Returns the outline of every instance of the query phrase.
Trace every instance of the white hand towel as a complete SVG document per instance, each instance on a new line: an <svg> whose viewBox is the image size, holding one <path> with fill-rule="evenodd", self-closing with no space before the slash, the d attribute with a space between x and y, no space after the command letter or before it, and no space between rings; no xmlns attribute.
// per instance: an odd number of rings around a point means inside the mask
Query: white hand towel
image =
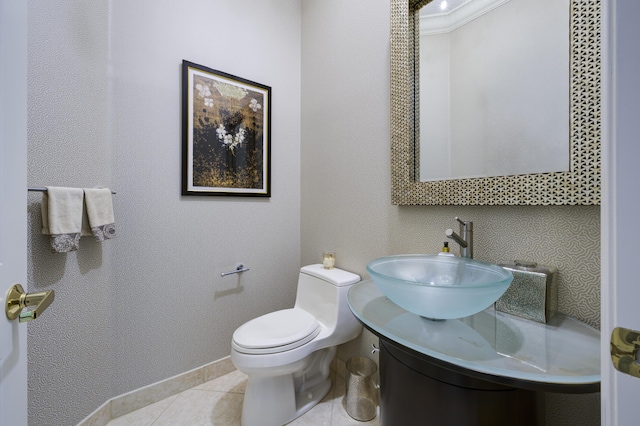
<svg viewBox="0 0 640 426"><path fill-rule="evenodd" d="M63 253L78 250L82 227L83 205L83 190L79 188L51 187L47 187L47 191L43 195L41 208L43 225L42 233L46 235L51 235L50 241L53 252Z"/></svg>
<svg viewBox="0 0 640 426"><path fill-rule="evenodd" d="M91 231L98 241L103 241L115 237L115 228L111 189L106 188L84 188L86 211Z"/></svg>

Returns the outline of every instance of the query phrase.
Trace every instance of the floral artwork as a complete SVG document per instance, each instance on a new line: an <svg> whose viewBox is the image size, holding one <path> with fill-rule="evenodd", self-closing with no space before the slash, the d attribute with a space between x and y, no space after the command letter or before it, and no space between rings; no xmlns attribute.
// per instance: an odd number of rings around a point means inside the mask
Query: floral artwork
<svg viewBox="0 0 640 426"><path fill-rule="evenodd" d="M235 195L270 196L270 87L207 68L183 60L183 124L184 130L183 159L183 195Z"/></svg>

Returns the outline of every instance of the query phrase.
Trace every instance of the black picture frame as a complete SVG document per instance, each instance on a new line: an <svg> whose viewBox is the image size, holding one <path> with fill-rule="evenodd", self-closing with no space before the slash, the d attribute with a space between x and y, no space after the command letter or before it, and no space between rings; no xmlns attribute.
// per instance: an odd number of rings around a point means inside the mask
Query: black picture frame
<svg viewBox="0 0 640 426"><path fill-rule="evenodd" d="M271 87L187 61L183 59L182 72L183 155L182 195L210 195L271 197L270 144Z"/></svg>

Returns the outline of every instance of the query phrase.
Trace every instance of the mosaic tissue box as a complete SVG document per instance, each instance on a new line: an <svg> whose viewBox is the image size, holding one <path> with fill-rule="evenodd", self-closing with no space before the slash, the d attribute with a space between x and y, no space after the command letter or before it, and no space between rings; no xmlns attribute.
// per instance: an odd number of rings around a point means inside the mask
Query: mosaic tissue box
<svg viewBox="0 0 640 426"><path fill-rule="evenodd" d="M510 286L500 299L495 302L495 310L538 322L545 323L551 319L557 310L557 268L541 265L534 262L516 261L512 264L499 265L513 273L514 278Z"/></svg>

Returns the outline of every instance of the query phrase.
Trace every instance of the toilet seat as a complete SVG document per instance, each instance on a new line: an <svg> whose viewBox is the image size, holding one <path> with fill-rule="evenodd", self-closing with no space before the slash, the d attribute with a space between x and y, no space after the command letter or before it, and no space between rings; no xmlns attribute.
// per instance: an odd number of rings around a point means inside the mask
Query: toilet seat
<svg viewBox="0 0 640 426"><path fill-rule="evenodd" d="M314 339L320 333L321 328L316 318L304 310L294 308L273 312L251 320L239 327L233 334L232 347L239 352L249 354L269 354L281 352L293 349L303 345Z"/></svg>

